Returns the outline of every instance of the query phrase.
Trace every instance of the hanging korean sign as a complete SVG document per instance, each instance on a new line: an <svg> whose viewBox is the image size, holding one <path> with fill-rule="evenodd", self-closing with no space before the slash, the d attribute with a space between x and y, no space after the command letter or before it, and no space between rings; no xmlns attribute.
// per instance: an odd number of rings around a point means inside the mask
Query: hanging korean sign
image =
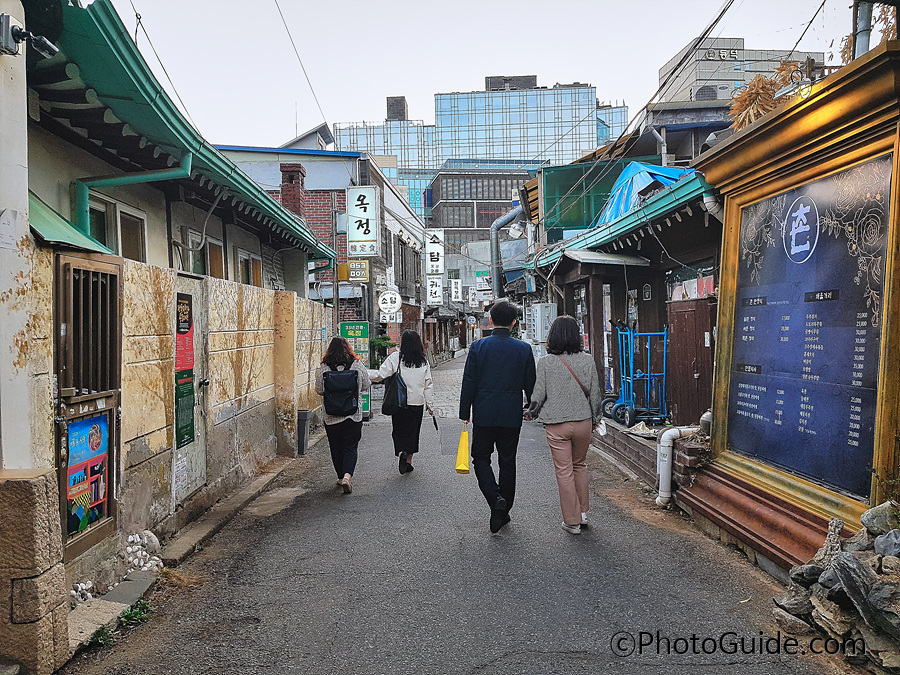
<svg viewBox="0 0 900 675"><path fill-rule="evenodd" d="M452 301L457 302L463 302L462 283L461 279L450 279L451 293L451 297Z"/></svg>
<svg viewBox="0 0 900 675"><path fill-rule="evenodd" d="M427 306L438 306L443 304L443 298L442 277L437 275L430 275L426 277L427 279Z"/></svg>
<svg viewBox="0 0 900 675"><path fill-rule="evenodd" d="M367 257L380 256L381 209L378 189L372 186L346 188L346 193L348 225L348 255L355 257Z"/></svg>
<svg viewBox="0 0 900 675"><path fill-rule="evenodd" d="M444 273L444 229L428 229L425 234L426 244L425 248L426 264L426 275L440 275Z"/></svg>
<svg viewBox="0 0 900 675"><path fill-rule="evenodd" d="M341 336L347 339L354 351L366 367L370 366L369 355L369 322L342 322L340 325L340 332ZM364 415L367 415L370 409L370 393L367 391L361 395L361 409Z"/></svg>
<svg viewBox="0 0 900 675"><path fill-rule="evenodd" d="M192 312L192 295L178 293L176 301L175 379L175 436L176 448L180 448L194 441L194 425L194 326Z"/></svg>
<svg viewBox="0 0 900 675"><path fill-rule="evenodd" d="M733 352L728 403L728 447L862 497L869 495L874 447L876 392L880 353L884 269L888 236L892 159L887 155L743 208L740 237L741 257L735 306Z"/></svg>

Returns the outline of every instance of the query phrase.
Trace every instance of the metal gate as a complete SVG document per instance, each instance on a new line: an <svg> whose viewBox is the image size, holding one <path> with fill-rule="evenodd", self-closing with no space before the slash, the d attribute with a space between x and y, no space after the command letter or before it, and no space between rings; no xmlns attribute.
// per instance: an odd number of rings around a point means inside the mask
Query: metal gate
<svg viewBox="0 0 900 675"><path fill-rule="evenodd" d="M56 386L54 392L57 428L57 459L65 559L69 561L115 531L115 525L121 385L121 266L116 258L88 259L61 255L57 256L55 331Z"/></svg>
<svg viewBox="0 0 900 675"><path fill-rule="evenodd" d="M182 503L205 484L207 480L206 432L208 379L207 366L207 320L208 312L205 285L202 279L180 273L176 279L175 356L175 440L172 483L174 507Z"/></svg>

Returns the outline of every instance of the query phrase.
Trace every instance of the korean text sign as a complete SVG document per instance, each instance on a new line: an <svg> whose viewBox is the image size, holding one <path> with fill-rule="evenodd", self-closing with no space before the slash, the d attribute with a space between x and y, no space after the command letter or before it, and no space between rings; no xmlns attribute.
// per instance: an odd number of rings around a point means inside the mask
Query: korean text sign
<svg viewBox="0 0 900 675"><path fill-rule="evenodd" d="M381 207L378 189L374 186L348 187L346 191L348 224L348 255L352 257L367 257L380 256Z"/></svg>

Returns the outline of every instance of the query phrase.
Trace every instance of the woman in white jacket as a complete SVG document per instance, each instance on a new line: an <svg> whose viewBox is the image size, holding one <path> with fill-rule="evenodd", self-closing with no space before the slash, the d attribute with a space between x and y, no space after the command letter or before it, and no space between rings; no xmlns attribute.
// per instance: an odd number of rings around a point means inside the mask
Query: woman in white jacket
<svg viewBox="0 0 900 675"><path fill-rule="evenodd" d="M401 336L400 349L390 354L378 371L370 371L371 382L380 382L399 371L407 387L407 407L396 411L392 417L392 432L395 454L399 459L399 472L403 474L413 471L412 456L418 452L419 438L424 409L433 415L433 402L434 388L430 367L425 356L422 342L418 333L408 329Z"/></svg>

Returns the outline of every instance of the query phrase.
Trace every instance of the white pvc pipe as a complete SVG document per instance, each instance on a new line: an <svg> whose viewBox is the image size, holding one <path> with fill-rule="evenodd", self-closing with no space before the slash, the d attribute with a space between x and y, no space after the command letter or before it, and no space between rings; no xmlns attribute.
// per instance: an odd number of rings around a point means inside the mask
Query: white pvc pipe
<svg viewBox="0 0 900 675"><path fill-rule="evenodd" d="M665 506L669 504L672 494L671 485L672 481L673 461L672 454L675 439L695 433L700 430L699 426L691 427L677 427L668 429L661 434L658 441L657 464L657 470L659 477L659 495L656 500L656 505Z"/></svg>
<svg viewBox="0 0 900 675"><path fill-rule="evenodd" d="M703 199L704 204L711 215L720 221L724 223L724 208L714 195L704 194Z"/></svg>

